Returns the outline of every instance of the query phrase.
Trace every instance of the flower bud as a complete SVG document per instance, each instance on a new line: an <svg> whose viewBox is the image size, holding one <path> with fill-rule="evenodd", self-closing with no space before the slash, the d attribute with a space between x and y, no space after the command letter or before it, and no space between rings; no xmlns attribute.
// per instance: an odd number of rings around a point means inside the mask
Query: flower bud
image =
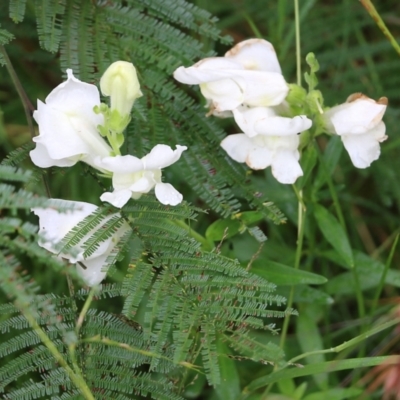
<svg viewBox="0 0 400 400"><path fill-rule="evenodd" d="M100 87L104 96L110 96L111 106L111 110L117 110L120 114L123 117L130 114L134 101L138 98L142 96L142 94L137 76L136 70L132 63L121 61L117 61L110 65L103 75L100 81Z"/></svg>

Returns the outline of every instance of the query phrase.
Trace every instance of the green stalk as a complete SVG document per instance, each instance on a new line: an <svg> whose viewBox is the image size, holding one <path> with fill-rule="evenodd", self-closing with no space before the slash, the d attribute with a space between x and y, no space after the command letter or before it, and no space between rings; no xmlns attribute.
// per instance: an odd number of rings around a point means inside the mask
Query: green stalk
<svg viewBox="0 0 400 400"><path fill-rule="evenodd" d="M78 388L83 396L87 400L95 400L95 399L86 383L81 375L75 373L66 361L55 345L39 325L33 315L29 311L28 307L17 303L16 304L20 309L22 313L35 332L36 332L40 339L52 354L55 359L60 366L66 371L73 384Z"/></svg>
<svg viewBox="0 0 400 400"><path fill-rule="evenodd" d="M377 11L373 4L371 0L360 0L361 3L383 33L388 39L392 46L399 55L400 55L400 46L389 30Z"/></svg>

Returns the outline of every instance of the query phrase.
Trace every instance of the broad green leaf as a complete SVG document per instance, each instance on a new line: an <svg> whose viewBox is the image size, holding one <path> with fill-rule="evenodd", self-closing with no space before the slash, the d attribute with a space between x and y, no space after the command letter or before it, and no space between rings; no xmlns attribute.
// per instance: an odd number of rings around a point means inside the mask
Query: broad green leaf
<svg viewBox="0 0 400 400"><path fill-rule="evenodd" d="M236 214L235 217L237 217L247 225L257 223L265 219L265 217L261 212L257 211L246 211L239 214Z"/></svg>
<svg viewBox="0 0 400 400"><path fill-rule="evenodd" d="M343 228L337 220L327 209L320 205L316 204L314 207L314 214L318 225L323 234L326 239L338 253L343 259L349 267L354 267L354 262L352 250L346 234Z"/></svg>
<svg viewBox="0 0 400 400"><path fill-rule="evenodd" d="M379 357L374 357L356 358L344 360L337 360L298 367L284 369L256 379L251 382L243 391L244 394L252 392L269 384L274 383L282 379L286 379L323 373L330 373L336 371L346 370L360 368L375 366L384 363L388 365L393 364L399 364L399 356L381 356Z"/></svg>
<svg viewBox="0 0 400 400"><path fill-rule="evenodd" d="M300 270L269 260L256 260L252 265L251 272L256 274L277 285L288 285L311 284L323 284L327 282L326 278L320 275Z"/></svg>
<svg viewBox="0 0 400 400"><path fill-rule="evenodd" d="M206 239L213 241L220 241L223 237L227 238L231 237L235 235L239 232L242 225L240 221L231 219L221 219L216 221L209 226L206 231Z"/></svg>

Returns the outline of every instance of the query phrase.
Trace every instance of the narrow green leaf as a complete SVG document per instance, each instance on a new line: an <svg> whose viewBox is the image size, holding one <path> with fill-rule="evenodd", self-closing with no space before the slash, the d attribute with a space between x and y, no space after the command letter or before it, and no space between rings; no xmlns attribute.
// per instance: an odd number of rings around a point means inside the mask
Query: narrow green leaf
<svg viewBox="0 0 400 400"><path fill-rule="evenodd" d="M343 259L350 268L354 267L354 262L352 250L346 234L343 228L338 221L327 209L320 205L316 204L314 207L314 213L318 225L323 234L326 239L338 253Z"/></svg>
<svg viewBox="0 0 400 400"><path fill-rule="evenodd" d="M277 285L287 285L312 284L323 284L327 282L326 278L320 275L295 269L291 267L269 260L257 260L252 264L251 271L254 273Z"/></svg>
<svg viewBox="0 0 400 400"><path fill-rule="evenodd" d="M316 351L324 349L323 342L318 326L318 315L321 315L321 307L316 306L308 303L307 307L301 307L298 318L296 320L297 328L296 332L297 340L303 353ZM315 382L320 389L327 389L328 379L328 375L325 373L312 376ZM326 361L324 354L314 354L306 357L306 362L312 364L317 363L321 363Z"/></svg>
<svg viewBox="0 0 400 400"><path fill-rule="evenodd" d="M316 193L321 186L326 182L328 176L332 175L336 167L343 149L343 145L339 136L332 136L330 139L322 157L321 168L319 168L318 173L314 182L313 183L313 191Z"/></svg>
<svg viewBox="0 0 400 400"><path fill-rule="evenodd" d="M387 365L399 363L400 357L396 356L383 356L379 357L374 357L358 358L343 360L338 360L308 365L301 367L297 367L281 370L266 376L261 377L254 380L245 388L243 392L245 395L267 385L278 381L282 379L286 379L323 373L328 373L336 371L368 367L379 365L383 363L387 364Z"/></svg>

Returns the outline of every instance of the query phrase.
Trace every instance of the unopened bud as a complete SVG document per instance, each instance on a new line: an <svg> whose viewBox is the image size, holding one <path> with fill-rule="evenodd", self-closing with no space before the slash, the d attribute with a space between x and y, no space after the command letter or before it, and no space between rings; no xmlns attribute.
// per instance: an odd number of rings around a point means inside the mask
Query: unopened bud
<svg viewBox="0 0 400 400"><path fill-rule="evenodd" d="M110 96L111 110L117 110L120 114L123 117L130 114L134 101L138 98L142 96L142 94L137 76L136 70L132 63L121 61L117 61L110 65L103 75L100 81L100 87L104 96Z"/></svg>

